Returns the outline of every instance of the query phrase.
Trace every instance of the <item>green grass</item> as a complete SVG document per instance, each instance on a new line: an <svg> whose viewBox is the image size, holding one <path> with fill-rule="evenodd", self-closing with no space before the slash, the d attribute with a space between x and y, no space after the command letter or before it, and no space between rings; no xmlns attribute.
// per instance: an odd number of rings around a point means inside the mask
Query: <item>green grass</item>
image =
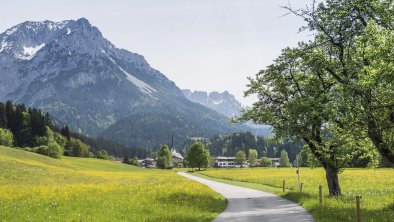
<svg viewBox="0 0 394 222"><path fill-rule="evenodd" d="M197 175L221 182L242 186L273 193L299 203L312 214L317 221L337 221L346 222L355 221L356 214L355 207L355 197L361 194L361 209L362 221L375 222L394 222L394 169L377 169L375 173L373 169L346 169L340 174L339 178L343 194L338 198L332 198L328 197L328 191L326 183L324 170L321 168L316 169L302 168L300 172L301 181L303 184L303 194L300 195L297 191L297 178L296 169L284 168L280 169L270 168L251 168L246 169L212 169L195 173ZM323 186L323 205L320 209L318 198L318 189L319 185ZM284 194L281 187L284 179L286 182L286 191Z"/></svg>
<svg viewBox="0 0 394 222"><path fill-rule="evenodd" d="M95 159L65 157L59 160L20 150L0 146L0 221L209 221L216 217L225 207L226 203L223 197L205 186L177 175L175 171L155 170L143 169L115 162Z"/></svg>

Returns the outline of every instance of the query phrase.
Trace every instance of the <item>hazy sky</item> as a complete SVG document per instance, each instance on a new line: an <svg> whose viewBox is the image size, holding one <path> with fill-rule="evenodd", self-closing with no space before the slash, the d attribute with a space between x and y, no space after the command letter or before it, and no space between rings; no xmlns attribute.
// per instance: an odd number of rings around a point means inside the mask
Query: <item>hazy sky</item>
<svg viewBox="0 0 394 222"><path fill-rule="evenodd" d="M159 70L180 87L194 90L215 91L222 91L227 90L245 105L250 105L255 98L243 98L243 93L246 89L247 77L252 76L274 60L285 46L295 46L299 41L308 39L308 33L298 33L298 28L303 24L301 19L292 15L282 16L287 12L279 6L290 4L295 8L304 8L312 0L109 0L68 0L64 1L44 0L2 0L0 11L0 33L8 28L27 20L37 21L48 20L58 21L83 17L87 18L92 24L100 29L104 36L118 47L143 55L151 66Z"/></svg>

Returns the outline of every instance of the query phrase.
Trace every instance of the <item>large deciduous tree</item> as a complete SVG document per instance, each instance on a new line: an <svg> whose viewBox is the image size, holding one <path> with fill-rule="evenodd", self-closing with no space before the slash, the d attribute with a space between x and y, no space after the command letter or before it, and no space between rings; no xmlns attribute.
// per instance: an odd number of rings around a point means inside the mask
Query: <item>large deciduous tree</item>
<svg viewBox="0 0 394 222"><path fill-rule="evenodd" d="M163 145L160 149L158 153L157 168L164 169L168 169L172 167L173 166L172 161L172 155L167 145Z"/></svg>
<svg viewBox="0 0 394 222"><path fill-rule="evenodd" d="M257 150L253 149L249 149L248 154L248 159L249 165L250 167L254 167L257 163L258 154Z"/></svg>
<svg viewBox="0 0 394 222"><path fill-rule="evenodd" d="M394 75L394 58L393 54L394 42L394 8L392 0L327 0L318 4L314 3L312 7L302 10L297 10L287 7L291 12L303 18L307 25L301 29L308 29L315 34L315 46L305 52L310 58L310 67L320 69L327 73L340 93L338 97L338 104L352 113L347 120L350 128L346 131L361 140L365 137L369 138L382 156L394 164Z"/></svg>
<svg viewBox="0 0 394 222"><path fill-rule="evenodd" d="M335 121L341 121L347 113L339 110L335 100L337 93L335 88L333 88L333 81L320 69L309 68L309 58L304 52L310 48L310 44L300 44L298 48L283 50L282 55L276 59L274 63L258 73L255 78L250 78L249 88L245 95L258 94L258 101L254 103L251 109L245 111L239 120L244 121L251 120L256 123L272 125L276 138L291 140L295 142L302 141L306 143L311 151L322 164L326 172L326 177L330 195L336 195L341 193L338 177L338 174L344 166L347 155L345 151L345 145L349 145L351 137L341 135L342 129L336 126Z"/></svg>
<svg viewBox="0 0 394 222"><path fill-rule="evenodd" d="M209 162L210 155L208 150L205 147L203 143L199 142L196 142L192 144L187 153L187 160L188 160L191 167L194 168L198 168L198 170L201 170L201 168L206 167L208 166Z"/></svg>
<svg viewBox="0 0 394 222"><path fill-rule="evenodd" d="M246 160L246 155L244 151L241 150L239 151L235 154L235 162L238 166L239 164L241 168L242 168Z"/></svg>

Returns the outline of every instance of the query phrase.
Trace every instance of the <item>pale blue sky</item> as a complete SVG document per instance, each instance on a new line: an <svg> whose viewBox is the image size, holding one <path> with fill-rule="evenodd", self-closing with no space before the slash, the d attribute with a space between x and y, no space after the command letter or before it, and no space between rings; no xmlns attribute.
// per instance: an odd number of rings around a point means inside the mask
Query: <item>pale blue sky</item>
<svg viewBox="0 0 394 222"><path fill-rule="evenodd" d="M172 80L181 88L186 88L194 90L217 91L227 90L245 105L250 105L255 98L244 99L242 92L246 90L247 76L252 76L278 56L281 50L287 46L295 46L298 41L305 40L309 38L307 33L298 33L298 29L303 23L301 19L291 15L282 17L287 12L279 6L291 3L294 8L305 7L312 0L110 0L65 0L61 1L47 0L2 0L0 11L0 33L17 24L27 20L37 21L48 20L58 21L83 17L87 18L92 24L100 29L104 36L118 47L143 55L153 67L159 70Z"/></svg>

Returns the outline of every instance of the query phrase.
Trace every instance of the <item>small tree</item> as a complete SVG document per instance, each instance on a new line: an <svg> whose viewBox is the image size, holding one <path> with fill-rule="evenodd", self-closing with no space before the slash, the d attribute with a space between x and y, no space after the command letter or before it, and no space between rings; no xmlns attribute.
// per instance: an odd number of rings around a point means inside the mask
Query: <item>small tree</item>
<svg viewBox="0 0 394 222"><path fill-rule="evenodd" d="M96 158L101 159L106 159L106 160L110 159L110 157L107 152L106 150L101 150L97 152L96 157Z"/></svg>
<svg viewBox="0 0 394 222"><path fill-rule="evenodd" d="M161 147L158 153L158 158L157 165L156 163L157 168L162 169L167 169L171 167L172 167L172 156L170 151L167 145L165 145Z"/></svg>
<svg viewBox="0 0 394 222"><path fill-rule="evenodd" d="M123 161L122 162L126 164L130 164L130 161L128 156L124 156Z"/></svg>
<svg viewBox="0 0 394 222"><path fill-rule="evenodd" d="M290 161L289 163L288 153L284 150L281 151L280 160L280 166L283 167L290 167Z"/></svg>
<svg viewBox="0 0 394 222"><path fill-rule="evenodd" d="M268 167L272 166L272 162L269 158L265 157L262 157L260 161L260 165L263 167Z"/></svg>
<svg viewBox="0 0 394 222"><path fill-rule="evenodd" d="M201 170L202 167L207 167L209 163L209 160L210 156L209 152L201 142L196 142L194 143L193 143L189 150L188 149L187 156L188 160L191 167L193 168L195 167L199 169L197 170Z"/></svg>
<svg viewBox="0 0 394 222"><path fill-rule="evenodd" d="M241 168L244 166L242 166L246 160L246 155L244 151L238 151L235 156L235 162L238 166L239 164Z"/></svg>
<svg viewBox="0 0 394 222"><path fill-rule="evenodd" d="M4 129L0 128L0 145L6 146L10 147L13 146L14 138L12 132L6 129Z"/></svg>
<svg viewBox="0 0 394 222"><path fill-rule="evenodd" d="M71 155L77 157L89 157L90 155L89 149L88 145L87 145L78 139L71 138L67 145L68 150L69 150Z"/></svg>
<svg viewBox="0 0 394 222"><path fill-rule="evenodd" d="M63 149L60 145L55 142L50 142L48 145L47 150L47 154L48 156L53 158L60 159L63 155L64 150Z"/></svg>
<svg viewBox="0 0 394 222"><path fill-rule="evenodd" d="M250 166L252 167L256 165L257 163L258 154L257 150L253 149L249 149L248 159L249 163Z"/></svg>
<svg viewBox="0 0 394 222"><path fill-rule="evenodd" d="M132 158L130 162L130 164L138 167L140 166L140 162L138 160L138 156L137 158L136 156Z"/></svg>

